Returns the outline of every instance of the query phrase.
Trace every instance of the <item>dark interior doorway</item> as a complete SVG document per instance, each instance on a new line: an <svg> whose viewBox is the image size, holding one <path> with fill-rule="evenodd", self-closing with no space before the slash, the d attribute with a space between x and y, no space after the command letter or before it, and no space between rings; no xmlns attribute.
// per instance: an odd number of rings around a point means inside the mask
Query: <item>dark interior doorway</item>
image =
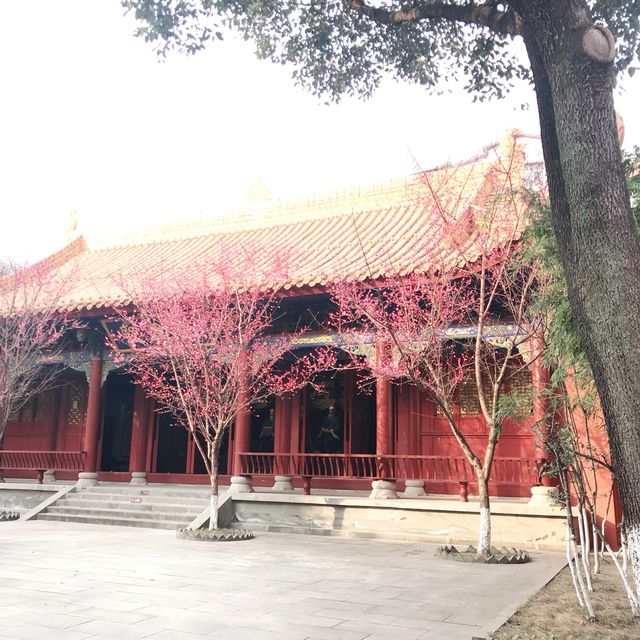
<svg viewBox="0 0 640 640"><path fill-rule="evenodd" d="M356 380L352 386L351 403L351 409L350 442L351 448L350 453L355 454L376 454L376 399L375 386L371 385L365 390L359 388Z"/></svg>
<svg viewBox="0 0 640 640"><path fill-rule="evenodd" d="M306 416L306 451L314 453L345 453L346 422L345 417L345 373L340 371L323 373L318 376L320 391L307 387Z"/></svg>
<svg viewBox="0 0 640 640"><path fill-rule="evenodd" d="M173 419L173 415L169 413L159 414L157 421L157 443L156 472L161 473L186 473L188 441L189 433L182 425L176 424Z"/></svg>
<svg viewBox="0 0 640 640"><path fill-rule="evenodd" d="M319 376L322 391L316 391L307 387L305 427L306 451L312 453L375 454L376 440L376 400L375 387L371 386L364 390L360 388L354 371L327 372Z"/></svg>
<svg viewBox="0 0 640 640"><path fill-rule="evenodd" d="M129 465L134 396L134 386L129 377L123 374L112 373L107 377L103 421L100 470L121 472L129 470Z"/></svg>

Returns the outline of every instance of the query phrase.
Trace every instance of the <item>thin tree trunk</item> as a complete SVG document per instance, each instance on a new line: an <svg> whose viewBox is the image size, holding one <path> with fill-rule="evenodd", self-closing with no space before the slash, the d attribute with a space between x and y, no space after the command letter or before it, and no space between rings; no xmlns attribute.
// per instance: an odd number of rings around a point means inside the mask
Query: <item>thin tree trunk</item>
<svg viewBox="0 0 640 640"><path fill-rule="evenodd" d="M209 529L214 530L218 529L218 509L219 505L218 484L219 477L218 470L218 450L219 448L217 438L216 438L210 447L210 466L211 470L210 481L211 490L210 499L210 510Z"/></svg>
<svg viewBox="0 0 640 640"><path fill-rule="evenodd" d="M585 603L584 598L579 584L578 575L577 558L572 557L572 543L574 536L573 518L569 490L569 484L568 477L565 470L561 470L558 476L562 487L562 495L564 496L565 520L566 555L579 605L584 609Z"/></svg>
<svg viewBox="0 0 640 640"><path fill-rule="evenodd" d="M593 569L594 575L600 574L600 542L598 536L598 532L597 527L594 523L592 526L593 546L593 562L594 560Z"/></svg>
<svg viewBox="0 0 640 640"><path fill-rule="evenodd" d="M615 78L612 64L595 60L584 52L582 45L584 32L593 28L590 9L585 1L557 2L515 0L511 3L523 16L523 34L534 78L540 118L542 140L550 194L554 229L566 278L570 303L594 377L604 413L615 474L618 480L628 534L628 546L637 593L640 589L640 431L637 427L637 417L640 413L640 289L640 249L631 210L616 132L612 91Z"/></svg>
<svg viewBox="0 0 640 640"><path fill-rule="evenodd" d="M480 517L478 551L479 554L489 555L491 549L491 519L490 500L487 480L481 472L478 472L477 475L480 504Z"/></svg>
<svg viewBox="0 0 640 640"><path fill-rule="evenodd" d="M580 607L585 607L584 600L578 582L575 563L571 553L571 541L573 534L570 523L569 518L565 528L566 532L566 554L567 562L569 566L573 584L576 592L576 596Z"/></svg>
<svg viewBox="0 0 640 640"><path fill-rule="evenodd" d="M589 555L588 548L589 550L588 538L589 532L585 527L584 516L584 509L582 505L579 506L577 516L580 541L580 557L584 569L588 591L593 591L590 574Z"/></svg>
<svg viewBox="0 0 640 640"><path fill-rule="evenodd" d="M575 561L575 568L578 582L583 599L585 608L586 608L589 621L592 622L596 620L595 612L583 580L580 565L578 561L578 551L575 542L575 537L571 536L570 542L571 546L571 550Z"/></svg>
<svg viewBox="0 0 640 640"><path fill-rule="evenodd" d="M2 430L0 433L0 453L3 449L4 445L4 431L6 424L6 420L5 422L2 426ZM4 483L5 481L2 468L0 468L0 483Z"/></svg>
<svg viewBox="0 0 640 640"><path fill-rule="evenodd" d="M626 572L620 564L616 555L606 541L606 540L603 534L601 538L602 541L603 549L606 549L618 571L626 591L632 612L633 617L640 617L640 603L638 597L634 592L627 578Z"/></svg>

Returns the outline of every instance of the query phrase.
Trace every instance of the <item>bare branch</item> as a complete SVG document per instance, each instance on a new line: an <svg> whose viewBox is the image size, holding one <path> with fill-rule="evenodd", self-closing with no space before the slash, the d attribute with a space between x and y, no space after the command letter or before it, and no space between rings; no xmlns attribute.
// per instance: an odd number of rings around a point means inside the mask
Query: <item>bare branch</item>
<svg viewBox="0 0 640 640"><path fill-rule="evenodd" d="M514 36L520 34L521 19L513 10L501 11L494 3L487 3L479 5L472 3L459 5L439 2L417 3L410 7L393 10L373 6L362 0L344 0L345 7L381 24L399 25L405 23L416 23L424 20L456 22L488 28L498 34Z"/></svg>

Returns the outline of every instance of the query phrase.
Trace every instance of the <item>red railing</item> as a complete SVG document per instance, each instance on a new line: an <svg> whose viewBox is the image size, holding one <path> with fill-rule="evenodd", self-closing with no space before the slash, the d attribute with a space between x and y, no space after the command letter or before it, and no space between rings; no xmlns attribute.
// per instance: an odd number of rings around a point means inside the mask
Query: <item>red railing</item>
<svg viewBox="0 0 640 640"><path fill-rule="evenodd" d="M15 470L34 470L39 472L38 479L42 483L42 475L45 470L64 471L81 471L84 467L85 452L69 451L14 451L0 450L0 469L6 470L10 469Z"/></svg>
<svg viewBox="0 0 640 640"><path fill-rule="evenodd" d="M303 476L348 479L367 479L386 478L399 480L414 479L436 482L473 482L476 476L469 462L463 457L438 456L400 455L379 456L371 454L327 454L305 453L281 454L239 452L241 473L248 475L280 475ZM494 458L491 476L492 483L530 486L538 482L535 459L515 458Z"/></svg>

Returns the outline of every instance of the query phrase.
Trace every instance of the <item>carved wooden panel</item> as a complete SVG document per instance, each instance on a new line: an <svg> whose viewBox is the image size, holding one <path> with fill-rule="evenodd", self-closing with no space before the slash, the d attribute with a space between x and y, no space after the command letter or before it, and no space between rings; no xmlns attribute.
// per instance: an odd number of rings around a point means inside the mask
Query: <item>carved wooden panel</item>
<svg viewBox="0 0 640 640"><path fill-rule="evenodd" d="M33 422L43 422L47 415L47 401L49 394L45 393L39 395L34 398L34 405L32 414Z"/></svg>
<svg viewBox="0 0 640 640"><path fill-rule="evenodd" d="M515 401L516 416L526 416L531 414L533 409L533 389L532 385L531 374L528 368L523 368L512 376L509 381L509 394Z"/></svg>
<svg viewBox="0 0 640 640"><path fill-rule="evenodd" d="M465 381L461 386L458 400L461 416L474 416L479 415L481 411L480 406L477 389L476 385L474 381Z"/></svg>
<svg viewBox="0 0 640 640"><path fill-rule="evenodd" d="M67 419L67 424L72 425L79 424L83 424L85 420L87 397L87 386L85 382L81 380L75 380L69 384L68 398Z"/></svg>
<svg viewBox="0 0 640 640"><path fill-rule="evenodd" d="M21 410L15 407L14 407L11 412L8 418L9 423L10 422L20 422Z"/></svg>
<svg viewBox="0 0 640 640"><path fill-rule="evenodd" d="M9 421L23 423L31 423L44 421L46 416L46 396L32 396L19 410L14 409L9 417Z"/></svg>

